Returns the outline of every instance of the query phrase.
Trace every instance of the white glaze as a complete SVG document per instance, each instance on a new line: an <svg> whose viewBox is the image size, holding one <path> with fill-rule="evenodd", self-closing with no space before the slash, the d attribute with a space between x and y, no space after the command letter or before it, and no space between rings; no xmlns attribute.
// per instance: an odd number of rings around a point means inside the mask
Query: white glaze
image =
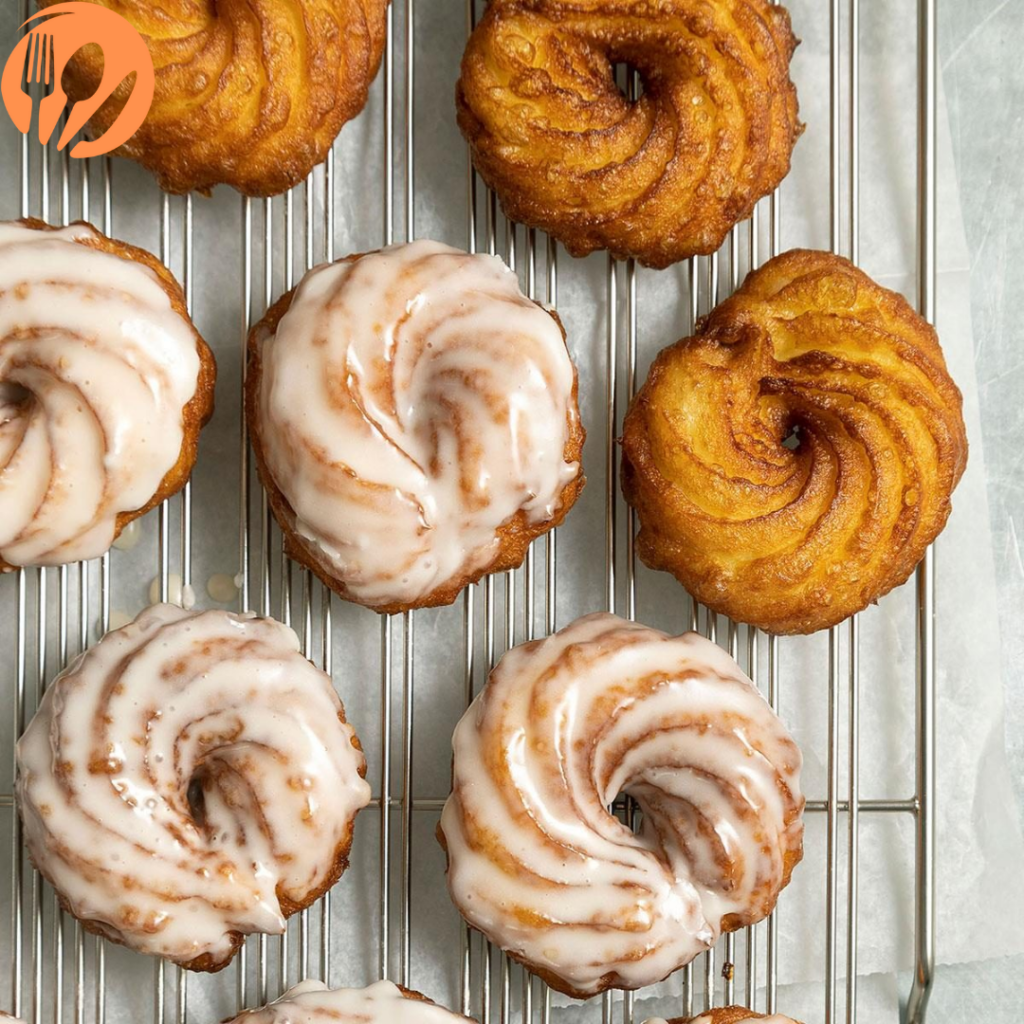
<svg viewBox="0 0 1024 1024"><path fill-rule="evenodd" d="M659 981L718 940L723 916L734 913L755 922L770 908L783 876L783 852L799 850L802 834L799 750L761 695L724 651L694 633L674 638L607 614L585 616L546 640L517 647L504 656L454 731L453 791L440 820L449 856L448 888L463 915L495 943L564 980L567 990L591 994L612 978L616 987L634 988ZM622 792L632 794L644 812L641 832L634 834L604 809ZM711 843L691 827L698 808L722 845L717 867ZM722 883L722 862L733 869L732 891Z"/></svg>
<svg viewBox="0 0 1024 1024"><path fill-rule="evenodd" d="M430 1002L406 997L396 985L389 981L381 981L362 989L329 989L320 981L305 981L295 986L278 999L264 1007L242 1013L229 1024L348 1024L452 1024L457 1021L465 1024L468 1019Z"/></svg>
<svg viewBox="0 0 1024 1024"><path fill-rule="evenodd" d="M326 882L357 811L371 799L369 787L359 774L365 763L350 726L339 721L341 706L328 677L300 655L296 633L274 620L214 611L191 614L168 604L146 609L132 624L107 635L54 680L18 746L17 796L27 845L35 865L66 899L73 913L133 948L185 963L207 953L220 962L233 953L231 932L282 932L285 923L278 895L300 902ZM206 826L195 821L188 802L189 781L203 784Z"/></svg>
<svg viewBox="0 0 1024 1024"><path fill-rule="evenodd" d="M564 448L578 411L571 397L575 375L556 321L519 291L516 276L497 258L466 253L428 240L384 249L356 260L317 267L304 277L275 335L261 334L262 374L257 408L266 467L296 513L290 526L358 601L374 606L417 601L460 575L485 571L499 550L494 531L524 509L531 524L551 520L563 490L580 472L579 464L564 461Z"/></svg>
<svg viewBox="0 0 1024 1024"><path fill-rule="evenodd" d="M179 457L183 436L183 409L195 393L200 365L195 336L189 323L175 311L156 274L146 266L75 242L99 234L83 224L52 231L35 230L16 223L0 223L0 556L11 565L50 565L99 556L112 545L117 514L136 510L148 502Z"/></svg>
<svg viewBox="0 0 1024 1024"><path fill-rule="evenodd" d="M25 1024L25 1022L18 1018L14 1017L14 1016L3 1011L0 1011L0 1021L7 1021L12 1023L10 1024Z"/></svg>

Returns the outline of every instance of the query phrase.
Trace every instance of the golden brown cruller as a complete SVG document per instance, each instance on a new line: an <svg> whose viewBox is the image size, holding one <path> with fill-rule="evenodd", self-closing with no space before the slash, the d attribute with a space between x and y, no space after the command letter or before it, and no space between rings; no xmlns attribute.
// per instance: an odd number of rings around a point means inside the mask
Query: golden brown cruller
<svg viewBox="0 0 1024 1024"><path fill-rule="evenodd" d="M156 76L153 103L142 127L114 154L136 160L156 175L161 188L171 193L207 192L222 182L249 196L274 196L301 182L326 156L341 127L362 110L381 60L386 37L387 0L299 0L295 2L217 2L213 0L164 0L159 4L95 0L122 15L141 34L152 55ZM66 67L62 83L72 103L91 96L102 79L104 60L100 46L91 43L78 51ZM134 76L129 76L89 120L89 132L98 137L115 121L131 93ZM60 1L40 0L41 9Z"/></svg>
<svg viewBox="0 0 1024 1024"><path fill-rule="evenodd" d="M808 633L837 624L905 581L948 520L951 494L965 469L968 448L960 392L949 376L935 330L899 295L879 286L845 259L822 252L795 250L775 258L747 278L741 289L698 324L697 333L661 351L624 422L622 482L626 500L636 509L640 525L636 549L646 565L671 572L697 600L718 612L778 634Z"/></svg>
<svg viewBox="0 0 1024 1024"><path fill-rule="evenodd" d="M792 149L801 132L796 91L789 77L789 62L797 44L786 9L758 0L493 0L468 42L457 88L458 123L470 146L475 166L513 220L546 230L578 257L601 248L655 268L718 249L732 226L750 215L757 200L770 193L788 173ZM625 96L616 81L616 63L635 68L642 87L635 101Z"/></svg>

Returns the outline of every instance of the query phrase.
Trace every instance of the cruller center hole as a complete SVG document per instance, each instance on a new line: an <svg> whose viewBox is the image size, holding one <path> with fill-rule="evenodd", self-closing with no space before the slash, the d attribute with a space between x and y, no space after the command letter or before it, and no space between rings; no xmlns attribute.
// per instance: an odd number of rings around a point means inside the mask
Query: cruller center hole
<svg viewBox="0 0 1024 1024"><path fill-rule="evenodd" d="M784 437L782 441L782 445L790 450L794 451L799 448L801 441L801 429L799 424L792 424L789 429L788 433Z"/></svg>
<svg viewBox="0 0 1024 1024"><path fill-rule="evenodd" d="M23 413L26 406L32 401L32 393L21 385L11 382L0 381L0 424L10 421Z"/></svg>
<svg viewBox="0 0 1024 1024"><path fill-rule="evenodd" d="M628 103L635 103L643 93L643 78L630 64L616 61L613 65L613 77L616 85L623 99Z"/></svg>
<svg viewBox="0 0 1024 1024"><path fill-rule="evenodd" d="M201 779L196 775L190 781L187 791L187 800L192 818L197 827L202 830L206 825L206 815L205 796Z"/></svg>

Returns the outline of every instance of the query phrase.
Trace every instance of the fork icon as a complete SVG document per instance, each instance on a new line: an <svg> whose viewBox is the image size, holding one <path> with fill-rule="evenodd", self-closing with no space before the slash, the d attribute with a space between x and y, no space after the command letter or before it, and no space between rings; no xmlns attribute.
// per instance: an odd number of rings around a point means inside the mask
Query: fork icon
<svg viewBox="0 0 1024 1024"><path fill-rule="evenodd" d="M31 30L19 44L6 67L3 80L5 101L13 121L22 135L30 131L33 103L29 90L32 81L44 85L44 94L40 104L40 141L45 144L49 139L64 103L62 102L54 115L49 114L54 94L54 64L53 37L41 25ZM17 52L19 48L24 49L22 76L18 82L18 90L10 100L7 94L7 84L11 70L18 70Z"/></svg>
<svg viewBox="0 0 1024 1024"><path fill-rule="evenodd" d="M103 76L90 97L73 104L57 145L61 151L130 73L135 72L135 83L113 122L99 139L77 142L70 155L83 158L108 152L125 142L141 125L152 103L155 81L152 59L144 40L123 18L107 8L91 3L68 2L55 4L28 19L25 25L40 17L55 16L32 27L18 43L5 66L0 84L3 100L18 130L25 134L31 129L33 103L28 86L34 81L43 85L45 94L39 103L39 140L46 145L69 100L60 80L67 62L83 45L98 44L104 50Z"/></svg>

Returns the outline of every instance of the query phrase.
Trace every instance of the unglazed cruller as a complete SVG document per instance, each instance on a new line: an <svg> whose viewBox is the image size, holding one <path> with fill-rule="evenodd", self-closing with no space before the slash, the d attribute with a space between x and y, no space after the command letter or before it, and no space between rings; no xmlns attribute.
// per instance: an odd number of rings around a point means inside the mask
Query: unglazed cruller
<svg viewBox="0 0 1024 1024"><path fill-rule="evenodd" d="M639 518L638 554L647 565L673 573L695 598L713 610L774 633L808 633L837 624L905 581L948 520L951 494L965 469L967 450L961 395L948 373L935 330L899 295L880 286L846 260L824 252L794 250L769 261L698 325L697 333L660 352L628 412L623 431L622 489Z"/></svg>
<svg viewBox="0 0 1024 1024"><path fill-rule="evenodd" d="M502 658L454 731L453 786L438 831L448 857L448 884L452 899L467 921L557 990L581 999L611 988L634 989L657 982L715 944L721 934L761 920L770 912L802 853L801 753L779 719L729 655L693 632L677 638L605 613L583 617L549 638L515 647ZM635 799L641 821L636 832L607 809L621 793Z"/></svg>
<svg viewBox="0 0 1024 1024"><path fill-rule="evenodd" d="M158 955L194 970L217 971L228 963L247 933L283 933L287 917L307 906L334 884L346 868L355 815L370 799L362 750L328 677L302 657L295 632L274 620L219 611L190 614L168 604L148 608L132 623L107 635L52 682L18 746L16 795L31 860L56 891L61 904L89 930L142 952Z"/></svg>
<svg viewBox="0 0 1024 1024"><path fill-rule="evenodd" d="M38 220L0 223L0 572L27 565L53 565L102 556L128 523L183 487L195 462L200 429L212 414L215 367L213 355L190 321L182 291L168 270L150 253L107 237L83 222L55 229Z"/></svg>
<svg viewBox="0 0 1024 1024"><path fill-rule="evenodd" d="M277 195L303 180L317 163L322 162L343 125L363 109L386 43L387 0L254 0L226 2L215 0L163 0L158 4L129 0L92 0L121 14L142 35L152 57L155 74L154 100L141 127L114 153L137 161L155 174L161 188L169 192L208 191L222 182L252 196ZM100 46L89 43L72 57L64 73L64 85L71 103L91 97L104 77L104 53ZM132 92L131 77L122 83L89 120L90 133L100 136L118 117ZM44 10L61 0L39 0Z"/></svg>
<svg viewBox="0 0 1024 1024"><path fill-rule="evenodd" d="M443 1008L419 993L385 980L361 989L348 988L331 990L320 981L305 981L293 987L278 999L260 1008L243 1012L228 1024L351 1024L462 1024L473 1024L467 1018Z"/></svg>
<svg viewBox="0 0 1024 1024"><path fill-rule="evenodd" d="M789 63L796 44L785 8L759 0L492 0L467 44L456 94L458 123L471 148L473 163L513 220L545 229L579 257L599 248L656 267L718 249L732 225L749 216L758 200L773 190L789 171L792 150L801 132L795 88L789 78ZM617 62L636 70L642 85L637 98L626 98L616 80Z"/></svg>
<svg viewBox="0 0 1024 1024"><path fill-rule="evenodd" d="M578 411L576 374L558 317L520 293L516 276L496 257L470 254L430 241L416 241L314 268L250 332L246 401L249 426L258 468L290 555L309 567L340 596L383 612L451 603L464 586L486 574L520 565L532 540L560 523L583 487L581 456L584 434Z"/></svg>

